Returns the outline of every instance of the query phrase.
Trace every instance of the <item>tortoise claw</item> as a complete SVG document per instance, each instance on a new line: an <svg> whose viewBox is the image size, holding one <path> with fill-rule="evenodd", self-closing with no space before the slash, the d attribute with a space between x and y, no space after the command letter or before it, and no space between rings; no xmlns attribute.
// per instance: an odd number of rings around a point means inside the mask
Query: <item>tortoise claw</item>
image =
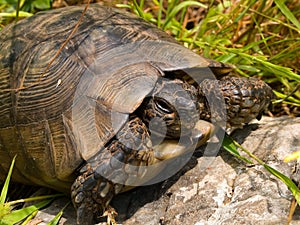
<svg viewBox="0 0 300 225"><path fill-rule="evenodd" d="M72 200L74 205L77 210L77 224L84 225L90 225L94 224L94 219L96 215L102 215L103 210L103 206L97 202L93 199L93 191L97 186L98 182L94 177L93 171L92 171L90 167L89 167L86 172L79 176L75 181L72 186L71 190L71 194ZM88 167L88 165L85 166Z"/></svg>
<svg viewBox="0 0 300 225"><path fill-rule="evenodd" d="M108 220L108 224L115 224L115 220L114 218L117 214L109 205L110 200L123 189L125 184L130 183L133 177L133 182L139 182L143 171L144 166L151 164L153 160L153 151L149 146L151 144L148 132L139 118L135 118L128 122L124 128L117 133L117 139L112 141L107 147L99 151L99 153L88 160L86 164L81 169L80 174L72 185L71 192L72 201L77 211L78 224L91 225L93 220L102 216L107 216Z"/></svg>
<svg viewBox="0 0 300 225"><path fill-rule="evenodd" d="M114 217L117 213L108 205L114 195L117 191L116 190L120 190L119 184L113 184L109 181L99 176L96 171L93 170L90 164L88 164L84 167L86 171L77 178L73 184L71 190L71 194L72 200L74 205L77 210L77 224L84 225L92 225L95 220L102 216L107 216L110 223L107 224L114 224Z"/></svg>
<svg viewBox="0 0 300 225"><path fill-rule="evenodd" d="M77 224L80 225L92 225L94 224L94 220L93 216L89 216L93 214L93 211L86 205L88 204L83 204L78 208L77 209ZM88 203L88 201L84 201L84 203Z"/></svg>
<svg viewBox="0 0 300 225"><path fill-rule="evenodd" d="M115 222L115 217L118 215L114 208L113 208L110 206L108 206L107 210L103 213L104 214L102 215L107 217L107 225L117 225L116 220Z"/></svg>

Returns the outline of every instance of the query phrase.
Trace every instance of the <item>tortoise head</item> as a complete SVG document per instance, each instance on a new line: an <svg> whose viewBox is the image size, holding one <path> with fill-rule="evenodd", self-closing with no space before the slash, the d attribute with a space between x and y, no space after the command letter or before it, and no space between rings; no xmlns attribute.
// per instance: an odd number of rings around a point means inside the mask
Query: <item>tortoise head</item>
<svg viewBox="0 0 300 225"><path fill-rule="evenodd" d="M181 80L177 79L172 80L166 79L159 79L150 97L146 101L142 111L142 115L143 119L149 127L151 133L157 136L163 136L169 138L178 138L191 132L199 118L199 114L197 108L197 93L196 88L188 84Z"/></svg>

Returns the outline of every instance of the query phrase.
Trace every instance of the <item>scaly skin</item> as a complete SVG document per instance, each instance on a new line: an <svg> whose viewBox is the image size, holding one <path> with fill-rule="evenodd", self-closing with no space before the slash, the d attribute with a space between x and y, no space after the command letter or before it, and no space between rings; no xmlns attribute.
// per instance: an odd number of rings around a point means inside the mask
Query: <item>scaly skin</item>
<svg viewBox="0 0 300 225"><path fill-rule="evenodd" d="M271 89L264 83L256 79L244 79L225 76L220 80L205 80L199 85L198 93L194 86L178 79L172 80L161 79L151 96L141 107L137 113L140 117L133 115L112 141L108 143L106 147L98 152L95 156L88 160L85 166L81 169L80 174L72 186L72 198L77 211L78 224L91 225L95 219L103 214L107 216L110 223L114 223L115 211L108 205L113 196L133 186L144 183L164 169L157 166L157 170L149 172L147 166L153 165L159 161L176 157L205 143L213 132L213 126L209 126L200 119L216 122L227 119L227 126L240 126L254 118L259 117L263 110L269 106L272 95ZM219 102L214 101L217 97L224 99L225 111L217 110L210 113L209 107L220 107ZM160 137L168 139L155 147L153 141ZM178 146L177 139L183 135L186 139L183 146ZM165 130L161 129L163 123L167 124Z"/></svg>
<svg viewBox="0 0 300 225"><path fill-rule="evenodd" d="M277 98L276 97L272 90L267 84L260 80L255 78L241 78L229 76L226 76L219 80L204 80L199 86L199 98L200 118L207 121L219 122L220 121L225 121L228 128L235 127L242 127L243 125L248 123L255 118L260 119L263 112L271 106L271 99ZM225 110L219 110L221 101L223 101Z"/></svg>
<svg viewBox="0 0 300 225"><path fill-rule="evenodd" d="M110 144L87 162L85 166L80 170L81 174L74 182L71 189L73 203L77 209L77 224L90 225L100 216L107 216L109 224L114 224L114 218L117 214L109 204L114 195L132 188L131 184L139 185L144 183L164 169L165 163L163 166L158 164L157 167L149 171L147 166L152 166L164 160L174 158L191 151L208 140L214 131L212 124L201 120L197 122L191 133L181 145L175 140L166 140L156 146L152 146L149 133L141 119L135 117L130 120L118 134L117 139L113 140Z"/></svg>
<svg viewBox="0 0 300 225"><path fill-rule="evenodd" d="M44 186L68 193L71 183L75 180L72 191L73 200L78 212L78 219L81 224L88 224L105 210L111 198L123 188L108 178L115 178L116 172L111 165L118 166L118 162L124 162L120 168L131 174L138 171L138 180L144 173L143 167L129 172L125 169L135 169L129 165L148 165L153 161L177 156L194 145L206 142L201 135L189 131L198 124L199 119L205 119L209 121L228 121L227 125L238 126L260 116L273 96L269 87L260 81L235 78L224 78L220 80L204 80L200 85L196 82L190 86L185 84L182 74L191 69L198 73L198 79L203 80L209 71L218 76L227 73L228 66L199 56L180 45L171 37L163 31L135 16L115 9L103 7L95 4L90 6L75 33L64 48L60 48L76 25L84 7L70 7L41 13L2 29L0 37L0 137L0 153L1 157L0 172L0 180L4 180L12 158L18 154L13 179L22 183ZM187 138L191 135L193 140L172 153L172 147L181 134ZM159 138L168 137L159 148L151 145L153 133ZM111 119L114 113L118 114L117 119L121 130L120 134L115 134ZM126 119L129 114L137 117L143 122L133 126L133 116L128 123ZM226 111L219 110L217 100L224 99ZM85 164L76 180L78 166ZM127 135L132 125L134 134ZM51 61L58 51L59 53L49 68ZM218 90L221 94L215 92L217 85L221 86ZM142 102L151 104L148 109ZM151 143L147 132L151 132ZM193 137L202 139L199 143ZM147 101L150 96L152 103ZM159 170L152 175L158 175ZM141 112L148 114L143 116ZM210 113L211 108L215 109Z"/></svg>
<svg viewBox="0 0 300 225"><path fill-rule="evenodd" d="M72 186L71 191L73 202L77 209L77 224L92 224L94 217L100 217L109 207L109 203L114 195L118 194L123 189L127 179L133 176L142 179L139 168L152 164L154 157L150 136L146 127L140 119L137 117L129 121L118 134L117 138L110 143L106 148L98 152L98 154L91 158L81 170L81 175L77 177ZM135 170L129 170L130 165L135 166ZM111 180L117 179L121 184L115 183Z"/></svg>
<svg viewBox="0 0 300 225"><path fill-rule="evenodd" d="M78 224L92 224L93 219L91 215L98 216L103 214L109 207L109 203L114 195L128 188L125 186L138 186L148 181L156 175L163 169L157 165L151 171L147 166L152 165L161 160L172 158L186 152L188 148L196 147L198 140L207 140L207 135L198 130L194 130L198 120L199 115L197 109L196 89L191 86L186 86L184 81L178 80L171 80L161 79L157 85L146 105L142 105L141 109L137 113L140 117L132 115L131 118L117 134L115 138L105 146L104 150L99 150L95 156L88 160L81 170L79 175L73 184L71 190L72 199L77 211ZM181 135L186 137L185 146L173 152L172 149L167 148L158 150L156 154L153 149L152 140L158 141L156 137L178 139ZM166 130L161 129L162 123L166 123Z"/></svg>

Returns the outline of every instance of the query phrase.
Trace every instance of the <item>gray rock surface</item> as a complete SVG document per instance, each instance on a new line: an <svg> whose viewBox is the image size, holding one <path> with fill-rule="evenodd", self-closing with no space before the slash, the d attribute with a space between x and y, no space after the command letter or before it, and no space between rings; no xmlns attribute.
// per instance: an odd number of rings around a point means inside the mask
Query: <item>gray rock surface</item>
<svg viewBox="0 0 300 225"><path fill-rule="evenodd" d="M184 224L207 225L240 225L244 224L251 225L286 224L292 197L291 193L283 183L268 173L260 164L248 165L235 158L222 149L216 157L210 156L202 157L203 148L196 152L185 168L174 176L159 184L137 188L129 192L118 195L113 201L113 205L119 214L118 223L126 225L179 225ZM283 117L281 118L263 118L260 122L256 121L243 129L234 131L232 136L245 147L268 164L286 175L300 181L295 172L296 162L284 163L283 158L292 152L300 149L300 118L293 118ZM59 199L46 209L39 213L36 220L40 220L47 222L67 203L68 199ZM66 225L75 224L75 215L73 207L69 204L60 223ZM290 225L300 225L300 211L298 207Z"/></svg>

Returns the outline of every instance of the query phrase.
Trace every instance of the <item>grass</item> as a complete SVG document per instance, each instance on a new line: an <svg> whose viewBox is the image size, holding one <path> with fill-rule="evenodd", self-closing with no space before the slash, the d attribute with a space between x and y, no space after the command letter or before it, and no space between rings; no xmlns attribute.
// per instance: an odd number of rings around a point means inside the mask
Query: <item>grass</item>
<svg viewBox="0 0 300 225"><path fill-rule="evenodd" d="M242 146L231 138L230 136L226 135L225 136L222 145L226 150L236 157L240 159L246 163L254 164L252 160L253 160L260 164L261 165L269 172L283 182L290 190L298 204L299 206L300 204L300 191L297 185L288 177L273 168L265 163L260 159ZM239 151L241 151L247 154L249 158L244 157L240 155Z"/></svg>
<svg viewBox="0 0 300 225"><path fill-rule="evenodd" d="M64 196L61 194L50 195L44 196L40 196L23 199L12 201L6 201L9 188L9 185L14 165L16 157L14 157L11 164L6 180L3 185L0 197L0 225L10 225L22 222L23 225L27 224L29 220L35 216L40 209L45 207L48 205L57 197ZM32 202L35 201L39 201L39 202L23 208L19 209L14 209L18 204L28 202ZM60 211L48 225L54 225L58 224L58 221L62 214Z"/></svg>
<svg viewBox="0 0 300 225"><path fill-rule="evenodd" d="M299 85L300 77L299 73L300 47L300 4L298 0L286 1L286 4L279 0L268 0L258 1L254 0L232 1L222 1L222 3L217 3L217 1L209 1L205 4L194 1L185 1L173 0L166 4L166 1L134 1L130 4L119 4L118 7L126 7L140 16L156 25L172 35L185 46L193 50L206 57L219 61L233 65L236 74L243 76L253 76L261 78L273 88L279 100L274 102L276 107L272 114L278 115L282 115L283 106L288 105L289 110L283 113L296 116L300 115L300 94Z"/></svg>
<svg viewBox="0 0 300 225"><path fill-rule="evenodd" d="M25 18L23 17L28 17L32 15L36 12L42 10L50 9L51 7L51 1L49 0L0 0L0 21L1 27L15 20L16 17Z"/></svg>
<svg viewBox="0 0 300 225"><path fill-rule="evenodd" d="M253 76L261 78L272 87L278 98L274 103L275 107L272 113L276 116L284 115L299 116L300 112L300 70L299 66L300 56L300 4L298 0L291 0L283 2L282 0L266 0L258 1L254 0L230 1L200 1L161 0L135 1L129 1L130 3L124 4L120 1L115 1L117 7L126 8L154 24L173 36L185 46L206 57L233 65L236 74L242 76ZM50 8L50 0L21 0L19 16L24 17L29 16L36 11ZM0 0L0 27L5 25L15 17L17 8L17 0Z"/></svg>
<svg viewBox="0 0 300 225"><path fill-rule="evenodd" d="M253 76L261 78L272 87L278 98L274 103L274 109L271 113L277 116L285 115L300 116L300 70L299 66L300 56L300 2L296 0L266 0L258 1L254 0L212 1L201 1L158 0L139 1L130 1L124 4L125 1L115 1L117 7L124 8L136 14L167 32L188 48L208 58L230 64L234 67L234 73L240 76ZM265 164L228 137L225 137L223 147L239 158L247 162L254 160L261 164L271 173L277 177L289 187L299 205L299 189L289 178ZM23 0L20 4L19 17L31 16L35 11L51 8L49 0ZM4 27L8 23L13 21L17 12L16 1L0 0L0 27ZM238 148L248 154L249 158L241 157L238 152ZM293 160L299 158L300 153L296 153L286 160ZM2 197L0 204L5 204Z"/></svg>

